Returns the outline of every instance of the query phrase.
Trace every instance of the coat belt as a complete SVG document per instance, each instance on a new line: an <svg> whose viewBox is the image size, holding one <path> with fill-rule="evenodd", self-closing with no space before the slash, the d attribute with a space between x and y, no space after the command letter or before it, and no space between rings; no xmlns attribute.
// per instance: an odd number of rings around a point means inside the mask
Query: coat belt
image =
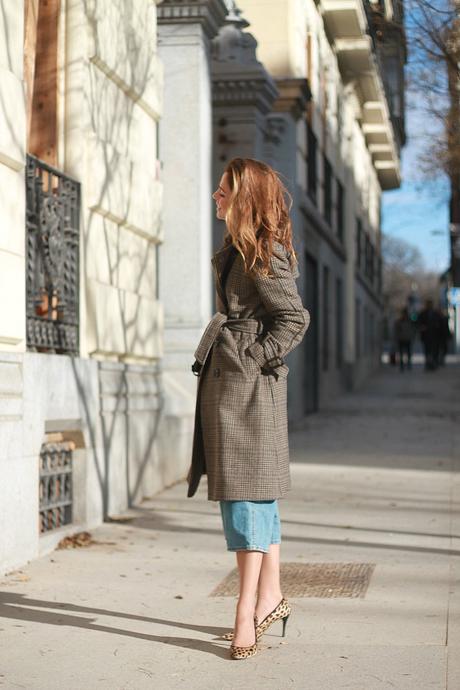
<svg viewBox="0 0 460 690"><path fill-rule="evenodd" d="M209 352L219 333L222 327L226 327L233 331L258 334L263 332L263 324L260 320L249 318L229 318L226 313L217 312L212 318L205 330L200 340L194 355L196 360L192 367L192 371L198 375L201 368L205 362Z"/></svg>

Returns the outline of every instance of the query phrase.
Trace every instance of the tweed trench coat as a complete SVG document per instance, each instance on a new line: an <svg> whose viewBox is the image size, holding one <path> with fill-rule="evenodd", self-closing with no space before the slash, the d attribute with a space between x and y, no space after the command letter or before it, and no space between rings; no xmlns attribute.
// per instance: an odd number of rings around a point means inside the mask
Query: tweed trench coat
<svg viewBox="0 0 460 690"><path fill-rule="evenodd" d="M194 496L203 474L207 474L208 500L272 500L282 497L291 487L289 460L287 416L287 377L289 369L282 358L301 342L310 321L309 312L304 308L296 287L295 279L299 274L296 265L292 271L286 249L276 241L271 261L272 276L250 276L244 272L244 261L231 244L219 250L211 260L214 268L218 310L207 326L197 347L193 369L198 376L192 458L188 478L188 497ZM233 252L233 260L224 285L222 281L225 265Z"/></svg>

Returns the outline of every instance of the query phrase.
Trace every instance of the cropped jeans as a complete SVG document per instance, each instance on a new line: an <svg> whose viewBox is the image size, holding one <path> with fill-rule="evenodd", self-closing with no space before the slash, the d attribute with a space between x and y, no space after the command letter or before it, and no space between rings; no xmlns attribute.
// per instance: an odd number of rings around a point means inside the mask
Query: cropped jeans
<svg viewBox="0 0 460 690"><path fill-rule="evenodd" d="M278 500L249 501L225 500L219 502L221 511L225 538L228 551L253 550L268 553L270 545L281 543L281 533Z"/></svg>

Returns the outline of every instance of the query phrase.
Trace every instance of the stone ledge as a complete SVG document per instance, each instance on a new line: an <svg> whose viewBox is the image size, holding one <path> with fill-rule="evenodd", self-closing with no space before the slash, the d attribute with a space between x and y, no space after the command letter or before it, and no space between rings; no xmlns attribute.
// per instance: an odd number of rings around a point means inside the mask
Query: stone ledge
<svg viewBox="0 0 460 690"><path fill-rule="evenodd" d="M279 92L279 95L275 102L274 107L274 112L290 112L295 119L299 119L306 108L307 104L311 99L311 92L307 79L301 78L278 78L274 81Z"/></svg>
<svg viewBox="0 0 460 690"><path fill-rule="evenodd" d="M223 78L219 75L219 77L213 79L212 88L212 98L213 106L257 105L262 113L266 114L271 111L272 104L278 93L271 80L266 79L262 76L258 78L237 79L231 78L227 79Z"/></svg>
<svg viewBox="0 0 460 690"><path fill-rule="evenodd" d="M218 33L219 29L223 24L227 15L227 9L223 0L165 0L157 7L157 21L159 26L166 24L200 23L207 37L211 39Z"/></svg>

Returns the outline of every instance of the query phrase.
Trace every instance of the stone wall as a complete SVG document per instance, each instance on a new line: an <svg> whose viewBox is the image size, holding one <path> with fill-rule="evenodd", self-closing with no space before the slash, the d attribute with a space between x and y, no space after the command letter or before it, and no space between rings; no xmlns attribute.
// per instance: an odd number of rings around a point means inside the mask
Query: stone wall
<svg viewBox="0 0 460 690"><path fill-rule="evenodd" d="M175 464L175 449L170 447L169 411L164 403L164 383L160 364L163 353L163 311L159 296L158 253L162 240L162 189L157 144L162 105L162 67L156 53L156 4L150 0L71 1L60 4L57 67L58 95L57 167L81 183L80 262L80 357L25 351L25 214L26 90L23 73L24 49L24 3L8 0L1 3L6 21L0 24L0 207L0 288L4 296L0 329L0 519L3 537L0 547L0 571L8 570L54 547L57 541L69 532L94 526L177 480L186 470ZM39 458L41 446L50 433L73 442L73 524L39 536ZM177 448L186 458L188 446L178 433Z"/></svg>

